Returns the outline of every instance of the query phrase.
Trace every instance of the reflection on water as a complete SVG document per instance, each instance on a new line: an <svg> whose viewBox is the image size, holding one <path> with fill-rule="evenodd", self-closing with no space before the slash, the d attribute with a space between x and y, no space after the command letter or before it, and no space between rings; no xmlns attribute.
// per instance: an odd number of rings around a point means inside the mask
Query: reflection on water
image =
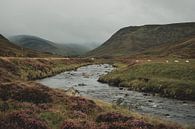
<svg viewBox="0 0 195 129"><path fill-rule="evenodd" d="M195 102L174 100L172 99L163 98L155 96L143 94L143 93L132 91L128 91L126 88L120 89L116 87L111 87L108 85L97 82L98 78L102 75L113 70L113 66L105 64L103 65L92 65L79 68L77 71L71 71L65 72L55 76L40 80L38 82L53 88L58 88L67 89L71 87L73 87L78 90L79 90L82 96L86 96L97 99L100 99L108 102L117 103L121 105L125 105L129 107L130 109L135 110L142 113L148 113L154 115L166 117L174 121L186 123L190 124L194 124L195 120Z"/></svg>

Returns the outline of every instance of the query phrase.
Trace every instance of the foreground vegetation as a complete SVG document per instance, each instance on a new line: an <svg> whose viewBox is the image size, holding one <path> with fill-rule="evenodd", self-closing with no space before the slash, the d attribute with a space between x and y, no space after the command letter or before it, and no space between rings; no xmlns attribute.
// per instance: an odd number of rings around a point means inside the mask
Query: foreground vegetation
<svg viewBox="0 0 195 129"><path fill-rule="evenodd" d="M5 58L0 60L0 129L70 129L139 129L183 129L180 126L157 119L153 119L149 117L139 115L131 112L125 109L106 103L96 100L92 100L80 97L68 96L65 91L57 89L52 89L38 83L30 81L36 79L54 75L62 71L74 69L80 66L95 63L90 60L86 59L23 59L19 60L15 59L7 59Z"/></svg>
<svg viewBox="0 0 195 129"><path fill-rule="evenodd" d="M136 128L145 129L183 129L177 125L169 124L170 125L165 124L159 120L153 121L145 117L145 118L139 115L136 115L124 109L117 107L111 105L100 101L95 101L87 99L81 97L67 96L64 91L56 89L52 89L37 83L31 82L22 82L18 83L13 83L1 84L0 89L0 129L51 129L49 128L56 129L113 129L138 129Z"/></svg>
<svg viewBox="0 0 195 129"><path fill-rule="evenodd" d="M166 62L161 60L156 60L158 61L143 61L140 63L131 62L128 66L128 63L120 64L118 68L114 71L106 75L101 77L99 80L100 82L109 83L110 85L130 88L128 89L133 90L158 94L161 96L184 100L195 100L195 64L194 60L189 61L191 62L186 63L185 60L179 60L182 62L177 62L177 63L172 60Z"/></svg>

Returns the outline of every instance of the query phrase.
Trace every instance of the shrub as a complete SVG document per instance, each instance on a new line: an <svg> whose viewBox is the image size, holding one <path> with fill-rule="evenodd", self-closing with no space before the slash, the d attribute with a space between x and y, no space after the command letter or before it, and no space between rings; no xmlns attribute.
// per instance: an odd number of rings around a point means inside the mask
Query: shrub
<svg viewBox="0 0 195 129"><path fill-rule="evenodd" d="M51 98L49 94L48 93L38 89L32 88L25 88L25 89L21 91L16 93L14 96L15 99L19 101L31 102L36 104L43 103L47 103L51 101Z"/></svg>
<svg viewBox="0 0 195 129"><path fill-rule="evenodd" d="M61 129L98 129L95 123L94 122L86 121L72 121L74 120L70 121L71 120L67 121L64 121L64 122Z"/></svg>
<svg viewBox="0 0 195 129"><path fill-rule="evenodd" d="M52 99L50 95L47 90L49 90L43 86L39 86L39 85L34 87L30 87L22 84L15 84L9 83L11 84L0 85L0 98L4 100L13 99L18 101L27 102L31 102L37 104L43 103L47 103L52 101Z"/></svg>
<svg viewBox="0 0 195 129"><path fill-rule="evenodd" d="M0 129L49 129L48 125L43 121L39 119L38 119L34 116L32 112L28 111L18 111L11 113L7 115L2 119L0 119Z"/></svg>
<svg viewBox="0 0 195 129"><path fill-rule="evenodd" d="M122 115L123 114L115 113L103 113L105 114L100 114L96 119L97 122L125 122L134 118L131 117Z"/></svg>
<svg viewBox="0 0 195 129"><path fill-rule="evenodd" d="M89 100L79 97L70 97L69 102L70 105L69 105L72 110L79 111L83 113L88 114L92 112L100 111L102 109L98 106L97 106L95 102L91 100Z"/></svg>

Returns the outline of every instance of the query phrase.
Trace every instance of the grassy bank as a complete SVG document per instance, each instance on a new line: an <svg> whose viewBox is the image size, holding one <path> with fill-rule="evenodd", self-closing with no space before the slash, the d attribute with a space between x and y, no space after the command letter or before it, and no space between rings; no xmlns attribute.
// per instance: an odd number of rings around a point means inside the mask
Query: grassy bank
<svg viewBox="0 0 195 129"><path fill-rule="evenodd" d="M193 60L186 64L184 60L181 62L176 63L172 61L170 61L167 63L160 61L144 62L130 66L126 64L120 65L117 70L114 71L104 76L100 77L99 81L101 82L108 83L111 85L122 87L127 87L131 90L133 90L158 94L161 96L184 100L195 100L195 63Z"/></svg>
<svg viewBox="0 0 195 129"><path fill-rule="evenodd" d="M91 60L85 59L54 59L56 58L37 59L29 58L19 59L15 58L17 59L0 59L0 77L1 75L0 81L9 82L17 79L25 81L39 79L55 75L64 71L77 69L79 67L93 63Z"/></svg>

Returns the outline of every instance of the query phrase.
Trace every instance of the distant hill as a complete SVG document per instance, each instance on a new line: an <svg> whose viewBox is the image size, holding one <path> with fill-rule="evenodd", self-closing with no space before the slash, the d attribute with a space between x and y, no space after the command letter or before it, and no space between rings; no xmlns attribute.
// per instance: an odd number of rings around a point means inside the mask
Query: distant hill
<svg viewBox="0 0 195 129"><path fill-rule="evenodd" d="M191 22L192 23L177 23L175 24L157 25L132 26L124 28L123 28L116 32L111 38L107 40L104 44L90 52L87 55L98 57L102 57L102 56L106 57L115 56L123 56L136 55L141 53L143 54L152 55L154 54L159 55L180 54L185 54L181 52L184 51L191 51L188 56L193 56L194 52L192 52L194 48L194 44L195 30L195 23ZM165 48L167 49L162 49Z"/></svg>
<svg viewBox="0 0 195 129"><path fill-rule="evenodd" d="M42 52L48 52L54 54L65 56L74 56L81 55L91 50L91 49L88 48L84 46L76 44L58 44L51 41L46 40L35 36L25 35L19 35L10 37L9 36L9 40L16 44L25 48L27 48L35 50Z"/></svg>
<svg viewBox="0 0 195 129"><path fill-rule="evenodd" d="M85 53L90 51L89 48L87 48L81 45L77 44L64 44L66 45L62 45L64 46L71 49L74 53L76 55L81 55L85 54Z"/></svg>
<svg viewBox="0 0 195 129"><path fill-rule="evenodd" d="M25 49L16 45L12 43L2 35L0 33L0 56L6 56L10 57L11 56L16 57L14 56L22 57L20 56L31 57L38 57L45 56L43 57L48 56L53 56L50 54L46 53L42 53L28 49Z"/></svg>

